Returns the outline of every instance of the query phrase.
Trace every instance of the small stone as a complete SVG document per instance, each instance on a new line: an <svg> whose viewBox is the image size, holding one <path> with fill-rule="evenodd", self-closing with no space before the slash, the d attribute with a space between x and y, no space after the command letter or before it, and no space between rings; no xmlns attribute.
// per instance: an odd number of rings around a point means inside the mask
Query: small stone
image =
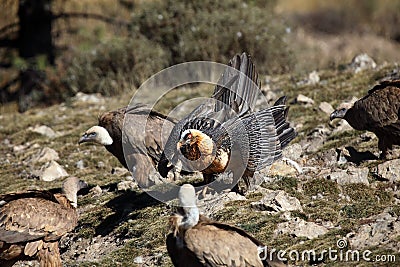
<svg viewBox="0 0 400 267"><path fill-rule="evenodd" d="M311 85L315 85L319 83L320 81L320 77L317 71L316 72L315 70L310 73L309 72L308 80L308 84Z"/></svg>
<svg viewBox="0 0 400 267"><path fill-rule="evenodd" d="M243 196L235 192L221 193L219 194L215 192L213 195L212 191L210 192L205 193L207 194L199 194L204 197L196 202L201 212L207 216L211 216L217 212L223 209L226 203L228 203L232 201L243 201L247 199Z"/></svg>
<svg viewBox="0 0 400 267"><path fill-rule="evenodd" d="M283 234L287 234L296 236L297 237L305 237L309 239L313 239L318 237L319 236L323 235L328 232L328 229L315 223L311 222L307 222L297 217L287 222L280 223L277 225L277 229L274 231L275 235Z"/></svg>
<svg viewBox="0 0 400 267"><path fill-rule="evenodd" d="M143 264L143 257L141 256L136 257L134 259L134 263L139 264Z"/></svg>
<svg viewBox="0 0 400 267"><path fill-rule="evenodd" d="M103 161L99 161L96 166L96 167L100 169L105 168L105 163Z"/></svg>
<svg viewBox="0 0 400 267"><path fill-rule="evenodd" d="M400 180L400 159L395 159L393 160L387 161L377 166L377 175L382 179L389 180L387 181L394 182L399 182Z"/></svg>
<svg viewBox="0 0 400 267"><path fill-rule="evenodd" d="M319 109L323 112L329 115L334 111L334 109L330 103L326 102L321 102L319 106Z"/></svg>
<svg viewBox="0 0 400 267"><path fill-rule="evenodd" d="M300 104L310 105L314 104L314 100L302 94L299 94L296 99L296 102Z"/></svg>
<svg viewBox="0 0 400 267"><path fill-rule="evenodd" d="M84 161L82 160L78 160L80 161L76 162L76 168L80 169L84 169L85 168L84 163Z"/></svg>
<svg viewBox="0 0 400 267"><path fill-rule="evenodd" d="M298 143L293 143L295 144L292 144L283 149L282 153L283 157L285 157L295 161L299 159L301 156L303 152L302 146Z"/></svg>
<svg viewBox="0 0 400 267"><path fill-rule="evenodd" d="M122 181L117 184L117 189L118 191L122 191L133 190L138 187L136 183L132 181Z"/></svg>
<svg viewBox="0 0 400 267"><path fill-rule="evenodd" d="M104 96L103 98L100 93L92 94L87 94L80 92L78 92L73 99L75 103L76 102L79 102L89 104L101 104L105 102Z"/></svg>
<svg viewBox="0 0 400 267"><path fill-rule="evenodd" d="M16 153L20 152L26 149L26 146L24 145L17 145L13 147L13 152Z"/></svg>
<svg viewBox="0 0 400 267"><path fill-rule="evenodd" d="M51 161L51 162L44 165L39 172L39 176L40 180L45 181L53 181L62 177L68 176L68 173L63 169L61 165L60 165L55 161Z"/></svg>
<svg viewBox="0 0 400 267"><path fill-rule="evenodd" d="M299 172L296 168L286 162L286 161L281 160L275 161L271 166L268 172L268 175L273 176L274 176L295 177Z"/></svg>
<svg viewBox="0 0 400 267"><path fill-rule="evenodd" d="M28 128L33 132L38 133L45 136L49 138L55 138L57 135L55 131L49 127L45 125L40 125L42 126L37 126L33 128Z"/></svg>
<svg viewBox="0 0 400 267"><path fill-rule="evenodd" d="M367 223L362 225L358 228L356 233L353 232L348 234L349 242L352 248L359 249L363 249L367 247L386 246L394 242L394 244L399 244L396 240L400 235L400 217L392 215L390 211L386 210L385 211L377 215L370 217L365 220Z"/></svg>
<svg viewBox="0 0 400 267"><path fill-rule="evenodd" d="M300 201L296 198L288 195L285 191L281 190L275 191L270 190L260 201L252 202L250 206L257 210L264 211L278 212L283 211L292 211L296 210L303 211Z"/></svg>
<svg viewBox="0 0 400 267"><path fill-rule="evenodd" d="M102 190L100 186L98 185L97 185L91 189L90 190L89 192L91 192L95 195L100 195L102 192Z"/></svg>
<svg viewBox="0 0 400 267"><path fill-rule="evenodd" d="M53 149L48 147L45 147L42 149L28 161L31 162L35 163L38 162L45 162L54 161L59 159L59 156L57 152Z"/></svg>
<svg viewBox="0 0 400 267"><path fill-rule="evenodd" d="M327 178L335 181L339 184L341 185L359 183L369 185L368 177L369 169L368 167L359 168L351 166L349 166L347 170L342 170L330 173Z"/></svg>
<svg viewBox="0 0 400 267"><path fill-rule="evenodd" d="M377 65L373 59L368 55L364 53L356 56L352 59L352 61L349 66L355 73L358 73L364 70L368 69L372 69L376 68Z"/></svg>

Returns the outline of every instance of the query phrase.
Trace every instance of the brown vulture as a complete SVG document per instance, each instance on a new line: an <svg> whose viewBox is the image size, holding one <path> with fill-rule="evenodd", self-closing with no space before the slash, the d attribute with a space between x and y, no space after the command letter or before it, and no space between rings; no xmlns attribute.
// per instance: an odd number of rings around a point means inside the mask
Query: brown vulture
<svg viewBox="0 0 400 267"><path fill-rule="evenodd" d="M281 97L272 107L254 112L257 97L260 91L260 84L257 72L251 58L244 52L241 56L237 55L232 59L222 75L212 95L213 101L200 105L175 125L168 139L158 167L160 174L166 178L169 162L174 165L178 158L186 170L202 171L205 184L213 181L216 175L224 172L228 169L238 176L242 176L245 183L245 190L250 186L252 177L255 171L271 165L273 161L281 157L283 148L297 135L295 131L286 120L288 109L285 105L286 97Z"/></svg>
<svg viewBox="0 0 400 267"><path fill-rule="evenodd" d="M19 193L6 194L0 196L0 203L4 203L0 206L0 266L13 266L17 261L37 259L42 267L62 267L58 245L60 238L75 228L78 220L78 215L76 210L77 204L77 192L81 189L88 186L87 184L75 177L69 177L64 181L61 194L53 194L48 191L30 191Z"/></svg>
<svg viewBox="0 0 400 267"><path fill-rule="evenodd" d="M142 186L149 186L150 182L148 176L152 173L160 159L163 148L162 136L171 131L174 125L173 120L162 114L153 110L144 104L137 104L105 113L100 116L98 120L98 126L93 126L84 133L78 142L81 143L89 142L104 145L106 149L116 157L124 167L131 171L137 182ZM143 128L146 128L146 135L141 134ZM124 133L126 138L122 137Z"/></svg>
<svg viewBox="0 0 400 267"><path fill-rule="evenodd" d="M366 130L375 133L379 140L378 144L378 148L382 151L381 158L384 159L390 154L393 145L400 145L400 80L391 80L382 82L369 90L367 95L355 102L352 107L348 109L344 108L334 111L330 116L330 120L337 118L345 119L355 130Z"/></svg>
<svg viewBox="0 0 400 267"><path fill-rule="evenodd" d="M171 216L169 221L171 232L167 235L166 242L168 253L174 265L178 267L184 267L188 266L195 267L234 266L238 267L286 266L286 265L277 258L276 254L268 252L263 244L243 230L233 226L213 221L206 217L199 214L196 204L195 188L187 183L181 186L179 193L179 212ZM272 257L262 255L265 251Z"/></svg>

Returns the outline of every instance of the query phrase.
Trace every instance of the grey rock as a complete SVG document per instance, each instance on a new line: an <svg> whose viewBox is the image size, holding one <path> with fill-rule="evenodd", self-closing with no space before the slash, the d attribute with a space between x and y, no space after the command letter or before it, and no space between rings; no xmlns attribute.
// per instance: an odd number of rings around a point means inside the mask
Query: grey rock
<svg viewBox="0 0 400 267"><path fill-rule="evenodd" d="M400 159L396 159L388 161L387 161L377 166L377 175L381 178L387 180L391 182L396 182L400 181Z"/></svg>
<svg viewBox="0 0 400 267"><path fill-rule="evenodd" d="M258 210L263 211L277 212L284 211L292 211L297 210L302 211L302 207L300 201L296 198L288 195L285 191L281 190L276 191L268 190L265 195L261 200L251 203L251 207Z"/></svg>
<svg viewBox="0 0 400 267"><path fill-rule="evenodd" d="M89 104L100 104L105 103L105 101L104 97L102 97L100 93L92 94L87 94L80 92L78 92L73 99L74 102L78 102Z"/></svg>
<svg viewBox="0 0 400 267"><path fill-rule="evenodd" d="M98 195L102 194L102 190L100 186L98 185L97 185L91 189L90 188L90 192L94 194L94 195Z"/></svg>
<svg viewBox="0 0 400 267"><path fill-rule="evenodd" d="M334 122L330 122L329 124L334 128L332 132L332 134L335 134L343 132L348 131L354 130L347 121L343 120L337 120Z"/></svg>
<svg viewBox="0 0 400 267"><path fill-rule="evenodd" d="M211 192L207 194L202 194L203 198L197 201L197 204L202 214L212 217L212 215L221 210L224 208L226 203L233 201L243 201L247 199L243 196L234 192L226 192L218 193L216 192L214 193Z"/></svg>
<svg viewBox="0 0 400 267"><path fill-rule="evenodd" d="M27 161L35 163L40 162L45 162L54 161L59 159L59 156L57 152L53 149L48 147L44 147L36 154Z"/></svg>
<svg viewBox="0 0 400 267"><path fill-rule="evenodd" d="M53 181L60 178L65 177L69 175L61 165L60 165L55 161L51 161L42 166L42 168L38 171L34 172L34 175L38 176L40 180L45 181Z"/></svg>
<svg viewBox="0 0 400 267"><path fill-rule="evenodd" d="M84 161L82 160L78 160L80 161L76 162L75 167L76 165L76 168L80 169L84 169L85 168Z"/></svg>
<svg viewBox="0 0 400 267"><path fill-rule="evenodd" d="M293 143L295 144L291 144L285 148L282 152L283 157L285 157L295 161L299 159L301 156L303 152L302 146L298 143Z"/></svg>
<svg viewBox="0 0 400 267"><path fill-rule="evenodd" d="M324 125L318 125L307 137L307 138L302 140L300 143L305 151L308 152L315 152L319 150L319 149L324 143L326 139L326 138L333 132Z"/></svg>
<svg viewBox="0 0 400 267"><path fill-rule="evenodd" d="M309 105L310 105L314 104L314 100L302 94L299 94L296 99L296 102L300 104Z"/></svg>
<svg viewBox="0 0 400 267"><path fill-rule="evenodd" d="M120 191L134 190L138 188L138 186L136 182L132 181L122 181L117 184L117 190Z"/></svg>
<svg viewBox="0 0 400 267"><path fill-rule="evenodd" d="M98 161L96 167L100 169L103 168L105 168L105 163L103 161L99 161L99 163Z"/></svg>
<svg viewBox="0 0 400 267"><path fill-rule="evenodd" d="M45 125L41 125L41 126L30 127L29 130L31 130L33 132L38 133L45 136L49 138L54 138L58 136L56 132L52 129L49 127Z"/></svg>
<svg viewBox="0 0 400 267"><path fill-rule="evenodd" d="M321 102L319 106L319 109L323 112L329 115L334 111L334 109L330 103L326 102Z"/></svg>
<svg viewBox="0 0 400 267"><path fill-rule="evenodd" d="M356 233L351 233L347 236L352 249L362 249L368 247L380 246L384 246L394 240L400 236L400 217L394 216L387 210L377 215L370 217L365 220L367 223L361 226Z"/></svg>
<svg viewBox="0 0 400 267"><path fill-rule="evenodd" d="M313 239L318 237L319 236L323 235L328 232L328 229L323 226L317 224L312 222L307 222L297 217L296 217L287 222L279 223L274 233L275 235L286 234L293 235L297 237L305 237L309 239Z"/></svg>
<svg viewBox="0 0 400 267"><path fill-rule="evenodd" d="M298 174L301 173L301 167L300 170L298 169L294 166L290 164L288 164L288 162L284 160L279 160L277 161L276 161L271 165L269 170L268 173L269 176L277 176L294 177Z"/></svg>
<svg viewBox="0 0 400 267"><path fill-rule="evenodd" d="M349 66L355 73L358 73L364 70L369 69L373 69L377 66L374 60L368 55L364 53L356 56L352 59L352 61Z"/></svg>
<svg viewBox="0 0 400 267"><path fill-rule="evenodd" d="M327 178L335 181L339 184L341 185L359 183L369 185L368 177L369 169L368 167L359 168L351 166L349 166L347 170L342 170L330 173Z"/></svg>
<svg viewBox="0 0 400 267"><path fill-rule="evenodd" d="M25 145L17 145L13 147L13 151L14 153L18 153L23 151L28 147Z"/></svg>
<svg viewBox="0 0 400 267"><path fill-rule="evenodd" d="M310 73L309 72L308 78L308 82L306 82L310 85L315 85L319 83L320 81L320 77L317 71L316 72L315 70Z"/></svg>

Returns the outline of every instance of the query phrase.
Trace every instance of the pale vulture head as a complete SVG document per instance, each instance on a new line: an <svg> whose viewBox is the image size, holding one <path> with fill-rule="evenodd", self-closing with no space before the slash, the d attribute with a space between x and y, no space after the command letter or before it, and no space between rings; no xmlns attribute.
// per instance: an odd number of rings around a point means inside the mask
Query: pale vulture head
<svg viewBox="0 0 400 267"><path fill-rule="evenodd" d="M196 200L197 200L194 187L189 184L185 184L180 187L178 198L179 198L179 204L182 208L184 212L182 221L181 220L180 226L186 229L190 228L194 226L198 223L199 219L199 210L196 204Z"/></svg>
<svg viewBox="0 0 400 267"><path fill-rule="evenodd" d="M110 135L106 129L100 126L93 126L85 132L82 136L79 141L79 144L87 142L97 143L103 145L110 145L114 142Z"/></svg>
<svg viewBox="0 0 400 267"><path fill-rule="evenodd" d="M77 195L78 191L88 186L84 181L80 180L76 177L68 177L63 183L62 188L62 192L71 203L72 206L77 207Z"/></svg>

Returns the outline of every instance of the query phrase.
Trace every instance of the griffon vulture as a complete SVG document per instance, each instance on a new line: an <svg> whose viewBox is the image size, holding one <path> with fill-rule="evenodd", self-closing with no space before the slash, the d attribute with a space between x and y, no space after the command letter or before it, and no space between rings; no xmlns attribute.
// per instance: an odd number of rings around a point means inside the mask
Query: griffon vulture
<svg viewBox="0 0 400 267"><path fill-rule="evenodd" d="M255 171L271 165L273 161L281 157L283 148L297 135L295 131L286 120L288 109L285 105L286 97L281 97L272 107L255 112L253 112L260 86L258 75L250 57L245 53L234 57L222 75L213 93L214 102L202 104L196 108L187 116L175 125L168 139L158 167L160 174L165 178L168 170L167 164L176 159L180 153L184 156L178 159L186 163L190 170L202 171L205 183L211 182L215 175L225 172L228 166L238 169L241 173L247 189Z"/></svg>
<svg viewBox="0 0 400 267"><path fill-rule="evenodd" d="M149 175L155 168L160 159L161 154L163 150L162 134L169 133L172 129L174 125L173 120L162 114L151 109L143 104L137 104L131 106L122 108L102 114L98 120L98 126L93 126L84 133L78 142L81 143L89 142L104 145L106 149L116 157L124 167L131 171L137 182L142 186L149 186L151 183L149 179ZM144 137L142 133L143 129L147 129ZM122 134L125 134L125 141Z"/></svg>
<svg viewBox="0 0 400 267"><path fill-rule="evenodd" d="M384 159L389 156L393 145L400 145L400 80L393 80L389 81L385 81L368 91L368 94L354 103L352 107L348 109L344 108L334 111L330 116L330 121L336 118L345 119L355 130L366 130L375 133L379 140L378 144L378 148L382 151L381 158Z"/></svg>
<svg viewBox="0 0 400 267"><path fill-rule="evenodd" d="M42 267L62 267L58 245L58 242L62 236L71 231L77 226L78 216L76 209L77 205L77 192L81 189L88 186L87 184L75 177L70 177L65 180L62 188L63 194L53 194L48 191L30 191L26 192L1 195L0 202L4 203L0 207L0 266L12 266L16 262L20 260L28 260L37 259Z"/></svg>
<svg viewBox="0 0 400 267"><path fill-rule="evenodd" d="M213 221L204 216L200 215L196 203L195 189L190 184L185 184L180 188L179 195L180 208L179 212L171 216L169 220L171 231L167 236L166 243L168 252L175 267L185 267L187 266L196 267L232 266L241 267L286 266L283 262L277 259L276 255L267 251L262 243L247 233L243 230L233 226ZM265 257L264 252L267 252Z"/></svg>

